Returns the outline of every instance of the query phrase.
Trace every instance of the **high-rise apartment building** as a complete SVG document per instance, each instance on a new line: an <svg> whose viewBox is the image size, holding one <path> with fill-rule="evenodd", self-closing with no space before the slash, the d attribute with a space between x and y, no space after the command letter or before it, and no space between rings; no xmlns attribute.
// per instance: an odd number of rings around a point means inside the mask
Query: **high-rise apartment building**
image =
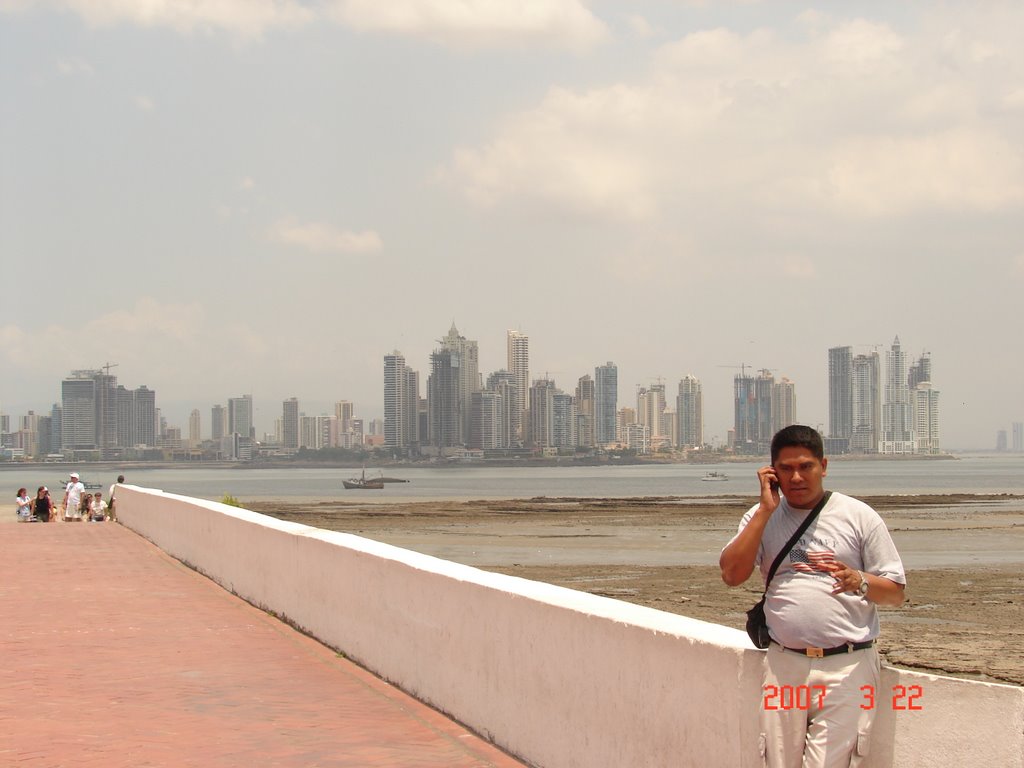
<svg viewBox="0 0 1024 768"><path fill-rule="evenodd" d="M485 450L493 450L507 447L508 434L507 429L507 422L503 417L503 398L501 394L490 387L473 393L471 399L472 429L469 448Z"/></svg>
<svg viewBox="0 0 1024 768"><path fill-rule="evenodd" d="M282 409L281 430L281 446L284 451L297 451L300 446L299 423L299 402L297 398L293 397L283 401Z"/></svg>
<svg viewBox="0 0 1024 768"><path fill-rule="evenodd" d="M577 410L575 398L571 395L556 389L552 395L551 401L552 405L552 428L551 447L560 448L575 448L578 438L576 430L577 420Z"/></svg>
<svg viewBox="0 0 1024 768"><path fill-rule="evenodd" d="M772 393L772 435L787 426L797 423L795 384L784 376L780 382L775 383ZM768 441L770 446L770 437Z"/></svg>
<svg viewBox="0 0 1024 768"><path fill-rule="evenodd" d="M253 418L253 401L250 393L237 398L229 398L227 410L227 434L240 436L249 439L254 439L255 433Z"/></svg>
<svg viewBox="0 0 1024 768"><path fill-rule="evenodd" d="M757 436L755 441L757 445L757 453L764 453L769 450L770 442L774 432L775 418L773 408L776 383L774 377L769 369L761 369L755 380L755 403Z"/></svg>
<svg viewBox="0 0 1024 768"><path fill-rule="evenodd" d="M846 441L848 446L853 434L853 362L852 347L847 346L829 348L828 353L829 422L829 437L834 441Z"/></svg>
<svg viewBox="0 0 1024 768"><path fill-rule="evenodd" d="M637 391L637 422L646 427L652 446L657 447L663 444L668 440L668 435L664 429L663 416L666 407L665 386L662 382L645 387L639 387Z"/></svg>
<svg viewBox="0 0 1024 768"><path fill-rule="evenodd" d="M62 381L62 451L73 451L92 450L97 448L96 405L95 381L93 377L97 371L72 371L70 376Z"/></svg>
<svg viewBox="0 0 1024 768"><path fill-rule="evenodd" d="M768 452L775 428L781 417L776 414L780 396L774 377L769 369L761 369L755 378L744 371L734 376L734 451L743 454L762 454ZM795 411L795 393L789 380L784 390L786 398L792 398L790 411Z"/></svg>
<svg viewBox="0 0 1024 768"><path fill-rule="evenodd" d="M458 444L468 445L472 426L471 409L471 399L472 393L481 389L478 346L477 342L460 335L454 323L453 323L447 336L440 340L441 348L451 353L453 368L457 368L457 386L459 406L458 411L460 420Z"/></svg>
<svg viewBox="0 0 1024 768"><path fill-rule="evenodd" d="M852 420L850 446L851 451L859 453L874 453L878 451L881 435L881 369L880 356L876 350L869 354L855 356L851 363Z"/></svg>
<svg viewBox="0 0 1024 768"><path fill-rule="evenodd" d="M577 414L576 431L576 446L586 448L592 448L596 445L595 434L595 383L592 377L588 374L581 377L578 381L575 394Z"/></svg>
<svg viewBox="0 0 1024 768"><path fill-rule="evenodd" d="M529 337L521 332L513 330L507 330L507 363L506 368L512 376L515 389L514 395L516 399L513 409L513 440L519 445L523 445L525 441L525 413L529 407Z"/></svg>
<svg viewBox="0 0 1024 768"><path fill-rule="evenodd" d="M95 382L96 406L97 445L101 450L101 455L105 457L111 457L119 445L118 439L117 416L117 380L115 376L97 371L93 376Z"/></svg>
<svg viewBox="0 0 1024 768"><path fill-rule="evenodd" d="M924 352L920 358L909 365L907 381L908 390L914 391L920 383L932 381L932 367L930 353Z"/></svg>
<svg viewBox="0 0 1024 768"><path fill-rule="evenodd" d="M218 404L211 407L211 439L214 441L220 441L226 434L226 425L227 421L226 410L224 406Z"/></svg>
<svg viewBox="0 0 1024 768"><path fill-rule="evenodd" d="M1012 425L1012 450L1015 452L1024 452L1024 423L1020 422L1014 422Z"/></svg>
<svg viewBox="0 0 1024 768"><path fill-rule="evenodd" d="M197 448L200 444L202 440L201 435L201 417L199 409L194 409L190 412L189 423L189 447L193 449Z"/></svg>
<svg viewBox="0 0 1024 768"><path fill-rule="evenodd" d="M734 412L735 448L736 452L753 454L757 452L758 435L757 400L754 376L742 372L734 376Z"/></svg>
<svg viewBox="0 0 1024 768"><path fill-rule="evenodd" d="M145 385L141 385L133 391L133 412L134 416L133 435L133 446L139 446L154 447L158 445L157 439L158 435L158 420L155 398L155 392Z"/></svg>
<svg viewBox="0 0 1024 768"><path fill-rule="evenodd" d="M906 454L915 452L913 428L914 419L911 411L910 392L908 385L906 354L902 350L898 335L886 355L886 374L882 412L882 434L879 449L880 454Z"/></svg>
<svg viewBox="0 0 1024 768"><path fill-rule="evenodd" d="M940 452L939 417L939 392L933 388L931 382L926 380L918 383L912 393L913 427L915 443L914 449L917 454L936 454Z"/></svg>
<svg viewBox="0 0 1024 768"><path fill-rule="evenodd" d="M555 447L554 397L557 390L554 381L545 378L533 381L529 399L530 404L529 415L529 441L534 447L542 449Z"/></svg>
<svg viewBox="0 0 1024 768"><path fill-rule="evenodd" d="M135 405L134 392L119 384L115 391L117 430L117 445L124 447L133 447L135 432Z"/></svg>
<svg viewBox="0 0 1024 768"><path fill-rule="evenodd" d="M522 413L518 410L523 399L518 396L514 375L509 371L503 369L493 373L487 378L486 390L497 394L500 398L497 404L500 410L499 416L500 420L499 433L496 438L497 442L496 448L508 449L522 445L515 435L516 424L521 424Z"/></svg>
<svg viewBox="0 0 1024 768"><path fill-rule="evenodd" d="M604 365L595 367L594 384L594 420L595 440L597 445L602 447L618 443L617 418L618 411L617 398L617 368L615 364L609 361Z"/></svg>
<svg viewBox="0 0 1024 768"><path fill-rule="evenodd" d="M418 415L419 395L419 375L408 366L402 353L396 350L384 357L384 417L383 432L386 446L407 450L417 448L420 442L420 435Z"/></svg>
<svg viewBox="0 0 1024 768"><path fill-rule="evenodd" d="M703 426L702 391L701 383L696 377L688 374L679 381L676 404L677 434L677 446L684 448L699 448L704 445Z"/></svg>
<svg viewBox="0 0 1024 768"><path fill-rule="evenodd" d="M462 434L462 426L464 421L460 396L461 358L458 352L449 348L442 347L431 353L431 373L428 379L427 392L430 445L441 450L465 445Z"/></svg>

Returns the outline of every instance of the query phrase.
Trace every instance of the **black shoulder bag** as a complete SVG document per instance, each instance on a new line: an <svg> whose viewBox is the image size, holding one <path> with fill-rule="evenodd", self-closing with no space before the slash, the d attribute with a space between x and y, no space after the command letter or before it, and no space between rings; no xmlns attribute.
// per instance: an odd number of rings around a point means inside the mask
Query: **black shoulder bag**
<svg viewBox="0 0 1024 768"><path fill-rule="evenodd" d="M769 571L765 584L764 592L761 599L747 613L746 630L753 644L760 649L768 648L770 641L764 607L768 587L783 559L821 511L829 499L831 492L827 491L819 502L807 516L783 548L778 553Z"/></svg>

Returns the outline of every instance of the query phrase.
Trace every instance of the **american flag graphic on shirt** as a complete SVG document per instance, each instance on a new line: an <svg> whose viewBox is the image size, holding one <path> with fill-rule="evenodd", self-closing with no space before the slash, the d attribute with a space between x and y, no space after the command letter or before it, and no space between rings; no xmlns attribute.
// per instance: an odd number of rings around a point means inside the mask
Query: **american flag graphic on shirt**
<svg viewBox="0 0 1024 768"><path fill-rule="evenodd" d="M789 554L790 563L795 570L805 573L829 572L829 568L835 561L835 554L832 550L816 551L809 551L801 549L792 549Z"/></svg>

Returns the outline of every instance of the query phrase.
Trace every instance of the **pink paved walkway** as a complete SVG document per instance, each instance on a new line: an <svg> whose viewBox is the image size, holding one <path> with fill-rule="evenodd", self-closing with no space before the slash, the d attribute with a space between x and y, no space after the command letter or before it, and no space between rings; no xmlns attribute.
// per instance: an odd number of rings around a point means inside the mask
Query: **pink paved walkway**
<svg viewBox="0 0 1024 768"><path fill-rule="evenodd" d="M116 524L0 524L0 766L192 766L214 768L225 766L385 766L511 768L519 763L450 720L200 576L128 530Z"/></svg>

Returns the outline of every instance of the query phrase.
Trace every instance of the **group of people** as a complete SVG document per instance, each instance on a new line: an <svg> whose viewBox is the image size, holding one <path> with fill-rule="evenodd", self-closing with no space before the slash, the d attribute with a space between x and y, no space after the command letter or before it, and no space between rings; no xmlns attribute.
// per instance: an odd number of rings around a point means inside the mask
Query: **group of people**
<svg viewBox="0 0 1024 768"><path fill-rule="evenodd" d="M62 501L59 506L54 503L46 486L39 486L34 498L30 497L26 488L19 488L16 499L16 513L19 522L53 522L59 520L70 522L76 521L101 522L112 520L116 521L115 504L115 492L118 484L124 483L124 475L119 475L109 492L109 503L104 499L101 491L87 493L78 473L72 472L66 485Z"/></svg>

